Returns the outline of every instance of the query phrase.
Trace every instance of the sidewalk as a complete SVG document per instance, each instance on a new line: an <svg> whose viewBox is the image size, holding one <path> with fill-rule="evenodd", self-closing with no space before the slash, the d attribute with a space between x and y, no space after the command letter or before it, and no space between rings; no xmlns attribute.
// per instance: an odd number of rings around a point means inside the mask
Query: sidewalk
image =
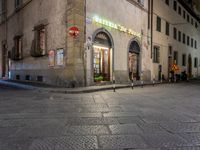
<svg viewBox="0 0 200 150"><path fill-rule="evenodd" d="M98 91L113 90L114 92L114 85L112 84L108 85L104 85L92 86L86 87L70 88L58 87L44 84L40 83L32 82L26 82L11 80L0 80L0 84L7 85L5 86L10 86L14 87L21 88L29 90L34 90L42 92L50 92L61 93L72 94L85 93L98 92ZM143 86L140 81L133 83L134 88L135 87L139 87L151 85L153 86L154 84L151 82L144 82ZM128 84L117 84L115 85L115 89L130 88L132 87L131 83L126 83ZM160 82L156 82L155 85L157 84L161 84L161 83ZM162 84L168 84L167 83L169 82L163 82Z"/></svg>

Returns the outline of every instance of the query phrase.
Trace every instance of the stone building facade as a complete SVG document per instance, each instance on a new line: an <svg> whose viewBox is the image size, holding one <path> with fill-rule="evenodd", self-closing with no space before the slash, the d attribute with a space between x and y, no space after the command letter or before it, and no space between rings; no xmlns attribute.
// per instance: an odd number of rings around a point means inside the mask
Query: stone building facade
<svg viewBox="0 0 200 150"><path fill-rule="evenodd" d="M154 8L153 21L153 33L152 37L153 41L153 47L152 51L153 59L153 68L152 70L153 78L157 79L161 79L162 75L164 79L168 79L170 76L170 72L174 63L177 67L177 71L176 69L175 73L180 75L183 71L190 77L195 77L200 75L200 68L199 64L200 60L200 38L199 21L199 17L195 14L191 8L190 4L186 5L185 1L175 0L160 0L153 4Z"/></svg>
<svg viewBox="0 0 200 150"><path fill-rule="evenodd" d="M199 56L198 50L199 46L199 28L194 26L197 20L193 20L194 25L180 24L184 21L176 12L166 6L165 0L161 0L156 3L151 0L64 0L13 0L0 0L0 61L0 76L16 80L41 82L69 87L91 85L102 83L115 81L121 83L131 82L130 80L146 80L158 79L162 75L168 78L169 70L169 46L173 51L184 51L187 57L191 55L190 61L194 63L193 59ZM182 44L172 38L173 32L172 24L177 25L177 32L187 30L184 35L193 37L193 47ZM170 26L170 37L164 34L164 26L159 33L157 30L157 16L161 16L158 22L165 26L165 21L168 21ZM191 68L191 75L197 75L196 70ZM178 52L178 57L182 57L182 52ZM187 68L187 62L185 67L181 67L181 71ZM159 53L154 52L155 48L159 49ZM160 56L155 62L155 55ZM171 6L173 1L169 0Z"/></svg>

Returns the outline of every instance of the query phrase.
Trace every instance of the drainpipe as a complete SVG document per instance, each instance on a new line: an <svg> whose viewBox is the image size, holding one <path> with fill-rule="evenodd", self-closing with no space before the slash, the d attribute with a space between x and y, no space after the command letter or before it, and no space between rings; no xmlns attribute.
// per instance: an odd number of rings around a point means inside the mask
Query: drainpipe
<svg viewBox="0 0 200 150"><path fill-rule="evenodd" d="M153 0L151 0L151 59L153 56Z"/></svg>

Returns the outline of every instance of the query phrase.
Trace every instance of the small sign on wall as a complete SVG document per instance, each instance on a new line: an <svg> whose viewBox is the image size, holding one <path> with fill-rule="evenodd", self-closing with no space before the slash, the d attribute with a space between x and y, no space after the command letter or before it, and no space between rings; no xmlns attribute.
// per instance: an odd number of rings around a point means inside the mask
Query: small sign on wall
<svg viewBox="0 0 200 150"><path fill-rule="evenodd" d="M49 67L54 67L55 65L55 50L51 50L48 52L49 60Z"/></svg>
<svg viewBox="0 0 200 150"><path fill-rule="evenodd" d="M59 66L65 65L64 64L64 49L62 48L58 49L57 48L56 58L58 67Z"/></svg>

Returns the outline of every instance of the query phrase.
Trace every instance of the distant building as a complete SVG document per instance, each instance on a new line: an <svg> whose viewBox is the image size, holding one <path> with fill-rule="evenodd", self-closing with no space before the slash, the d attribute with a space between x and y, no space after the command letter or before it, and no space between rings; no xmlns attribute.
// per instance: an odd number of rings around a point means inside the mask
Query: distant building
<svg viewBox="0 0 200 150"><path fill-rule="evenodd" d="M149 81L154 79L158 80L162 77L168 78L172 63L176 63L180 68L179 72L186 70L190 76L197 76L199 67L198 62L200 58L199 53L199 21L197 16L187 6L175 0L161 0L155 3L151 0L51 0L0 0L0 76L16 80L41 82L69 87L89 85L115 81L119 83L127 83L131 80L141 80Z"/></svg>
<svg viewBox="0 0 200 150"><path fill-rule="evenodd" d="M180 74L185 71L189 77L198 76L200 75L199 67L200 57L200 39L199 20L198 16L194 12L191 7L192 7L192 1L170 0L161 0L154 3L154 10L153 25L154 23L152 39L153 37L153 47L152 52L154 65L153 66L154 78L159 79L164 75L165 79L169 78L172 69L172 65L175 64L178 66L179 70L176 71L175 74Z"/></svg>

